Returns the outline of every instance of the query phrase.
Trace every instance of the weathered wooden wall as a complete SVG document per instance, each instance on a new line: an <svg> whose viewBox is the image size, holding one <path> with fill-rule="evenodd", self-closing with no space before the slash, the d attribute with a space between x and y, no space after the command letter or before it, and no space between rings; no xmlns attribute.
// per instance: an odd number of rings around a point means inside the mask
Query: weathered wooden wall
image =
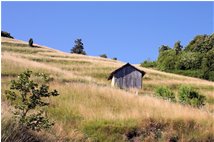
<svg viewBox="0 0 214 142"><path fill-rule="evenodd" d="M138 89L142 88L142 73L138 71L134 68L130 66L127 66L123 68L122 69L115 73L112 81L112 85L118 86L120 88L124 88L122 89L129 88L138 88Z"/></svg>

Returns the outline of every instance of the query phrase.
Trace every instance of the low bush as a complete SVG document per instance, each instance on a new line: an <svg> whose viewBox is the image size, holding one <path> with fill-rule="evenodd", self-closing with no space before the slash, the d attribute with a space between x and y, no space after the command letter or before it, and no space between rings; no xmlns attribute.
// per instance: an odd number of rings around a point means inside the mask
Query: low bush
<svg viewBox="0 0 214 142"><path fill-rule="evenodd" d="M14 39L14 37L10 35L10 33L3 31L1 31L1 36L4 37L10 38Z"/></svg>
<svg viewBox="0 0 214 142"><path fill-rule="evenodd" d="M144 67L149 67L153 68L157 66L157 63L154 61L149 61L145 60L142 64L141 62L141 66Z"/></svg>
<svg viewBox="0 0 214 142"><path fill-rule="evenodd" d="M105 54L101 54L100 57L105 58L107 58L107 55Z"/></svg>
<svg viewBox="0 0 214 142"><path fill-rule="evenodd" d="M179 102L183 103L181 104L186 104L196 107L203 107L201 106L205 105L205 100L206 100L205 96L199 94L199 92L198 92L191 87L189 86L182 86L179 88L179 92L178 94L179 98Z"/></svg>
<svg viewBox="0 0 214 142"><path fill-rule="evenodd" d="M166 100L169 100L173 102L176 102L175 94L169 89L171 88L165 87L161 86L163 87L159 87L155 90L156 96L160 97Z"/></svg>

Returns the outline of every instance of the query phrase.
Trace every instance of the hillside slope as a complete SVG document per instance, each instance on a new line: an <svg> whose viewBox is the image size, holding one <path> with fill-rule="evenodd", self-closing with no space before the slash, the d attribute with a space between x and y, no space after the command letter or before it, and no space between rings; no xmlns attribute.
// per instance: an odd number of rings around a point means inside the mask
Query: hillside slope
<svg viewBox="0 0 214 142"><path fill-rule="evenodd" d="M19 74L27 69L37 72L43 72L51 75L55 79L50 83L51 88L58 89L60 96L50 99L51 107L48 108L48 114L56 123L50 131L41 133L37 133L34 135L42 135L46 141L138 141L166 141L174 138L180 141L197 141L214 140L214 87L214 83L209 81L162 72L137 66L146 72L143 81L143 89L139 90L139 96L135 96L131 91L126 91L110 87L111 82L107 80L108 75L115 69L126 63L109 59L80 55L66 53L43 46L37 45L40 48L30 48L27 42L1 37L1 47L2 55L1 59L2 99L2 124L6 123L10 115L8 112L10 108L4 96L4 90L8 89L10 80L16 78ZM176 91L181 84L187 84L192 86L207 97L207 103L202 109L198 109L166 101L153 97L153 94L156 87L164 85ZM6 131L3 126L2 131Z"/></svg>

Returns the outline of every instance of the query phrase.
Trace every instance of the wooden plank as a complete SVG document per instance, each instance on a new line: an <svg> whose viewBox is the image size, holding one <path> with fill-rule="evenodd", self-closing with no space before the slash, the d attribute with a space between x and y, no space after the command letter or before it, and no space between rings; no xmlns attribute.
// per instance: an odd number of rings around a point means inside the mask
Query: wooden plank
<svg viewBox="0 0 214 142"><path fill-rule="evenodd" d="M115 85L119 87L124 89L127 88L138 88L138 89L142 88L142 73L137 70L131 66L127 66L123 68L116 73L115 72L114 79Z"/></svg>

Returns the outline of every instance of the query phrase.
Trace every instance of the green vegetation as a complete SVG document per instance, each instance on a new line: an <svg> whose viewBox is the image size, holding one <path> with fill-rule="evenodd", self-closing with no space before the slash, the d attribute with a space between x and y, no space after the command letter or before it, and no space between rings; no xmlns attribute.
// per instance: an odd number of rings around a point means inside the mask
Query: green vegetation
<svg viewBox="0 0 214 142"><path fill-rule="evenodd" d="M39 131L44 128L49 128L54 124L48 120L44 114L44 110L38 108L41 108L50 104L46 102L41 98L43 98L53 96L57 96L59 95L57 91L55 90L51 92L49 92L49 86L45 84L44 83L40 85L31 79L32 73L32 71L27 70L19 75L17 80L13 80L11 81L10 90L5 91L7 99L10 101L13 106L15 106L16 111L14 113L15 116L18 120L20 124L29 129ZM40 73L36 76L40 76L45 83L46 83L51 80L50 79L46 74ZM35 110L38 109L40 110Z"/></svg>
<svg viewBox="0 0 214 142"><path fill-rule="evenodd" d="M157 65L156 61L145 60L142 64L141 62L141 65L142 67L155 68Z"/></svg>
<svg viewBox="0 0 214 142"><path fill-rule="evenodd" d="M30 47L33 47L33 39L31 37L28 42Z"/></svg>
<svg viewBox="0 0 214 142"><path fill-rule="evenodd" d="M100 57L105 58L107 58L107 55L105 54L101 54Z"/></svg>
<svg viewBox="0 0 214 142"><path fill-rule="evenodd" d="M210 35L202 35L196 36L183 50L183 46L182 46L180 41L176 42L173 48L168 47L170 46L162 45L159 49L159 56L157 61L155 62L144 61L141 65L141 66L146 67L151 67L160 69L160 70L169 72L176 73L189 76L201 78L209 80L214 81L214 34Z"/></svg>
<svg viewBox="0 0 214 142"><path fill-rule="evenodd" d="M137 125L137 123L133 121L129 120L123 121L112 121L102 120L98 120L96 121L90 121L82 125L83 129L83 130L92 140L93 141L107 142L122 141L128 140L128 138L126 137L124 137L124 135L133 129L135 129Z"/></svg>
<svg viewBox="0 0 214 142"><path fill-rule="evenodd" d="M48 141L46 142L60 141L132 141L214 141L213 128L213 99L213 82L171 74L151 69L139 68L147 72L143 81L143 88L139 90L139 96L135 96L132 90L122 90L110 87L111 82L106 79L111 72L124 64L110 59L106 59L88 56L84 56L73 54L67 54L41 46L41 48L30 48L27 42L19 41L6 38L2 38L2 84L1 91L4 92L10 87L10 80L17 80L17 76L29 68L33 73L30 79L42 85L44 79L48 77L38 73L42 72L49 75L55 79L49 82L50 91L56 89L61 94L57 97L46 97L40 100L51 104L48 106L44 106L45 114L49 119L55 123L48 131L43 130L39 132L28 129L13 119L11 119L11 111L15 110L6 98L6 94L2 92L2 141L10 142L13 141ZM191 107L177 103L168 102L153 96L155 89L162 85L167 87L169 91L163 90L168 93L172 92L178 96L179 88L182 84L191 86L205 95L207 100L203 108ZM39 112L40 107L36 107L32 113ZM43 79L37 76L43 76ZM12 90L16 93L20 92ZM18 101L21 101L21 96Z"/></svg>
<svg viewBox="0 0 214 142"><path fill-rule="evenodd" d="M202 128L202 126L197 124L195 121L190 120L186 123L180 120L174 120L176 121L168 120L144 119L139 122L131 120L117 121L108 121L104 120L90 121L84 124L83 125L83 131L89 136L92 141L103 142L112 142L117 141L121 142L126 141L170 141L175 142L184 140L184 139L188 141L212 141L213 139L212 134L210 133L205 133L201 131L201 133L196 130L196 128Z"/></svg>
<svg viewBox="0 0 214 142"><path fill-rule="evenodd" d="M169 89L171 88L160 86L162 87L158 87L156 90L156 96L160 97L166 100L168 100L174 102L176 101L175 94Z"/></svg>
<svg viewBox="0 0 214 142"><path fill-rule="evenodd" d="M3 37L12 38L13 40L14 37L10 35L10 33L3 31L1 31L1 36Z"/></svg>
<svg viewBox="0 0 214 142"><path fill-rule="evenodd" d="M82 54L82 55L86 55L86 52L84 51L83 42L82 44L82 39L78 39L76 40L75 41L75 46L71 49L71 53Z"/></svg>
<svg viewBox="0 0 214 142"><path fill-rule="evenodd" d="M199 93L192 88L188 86L181 86L179 89L179 101L184 104L188 104L195 107L200 107L204 105L205 105L205 100L206 100L205 96L200 95Z"/></svg>
<svg viewBox="0 0 214 142"><path fill-rule="evenodd" d="M196 90L189 86L182 85L179 87L178 98L180 103L185 104L191 105L191 106L200 108L201 107L205 105L206 101L206 100L205 96L199 94ZM166 100L169 100L173 102L176 102L176 98L174 93L172 92L170 88L165 86L160 86L162 87L156 87L158 88L154 91L156 92L155 95L162 98Z"/></svg>

